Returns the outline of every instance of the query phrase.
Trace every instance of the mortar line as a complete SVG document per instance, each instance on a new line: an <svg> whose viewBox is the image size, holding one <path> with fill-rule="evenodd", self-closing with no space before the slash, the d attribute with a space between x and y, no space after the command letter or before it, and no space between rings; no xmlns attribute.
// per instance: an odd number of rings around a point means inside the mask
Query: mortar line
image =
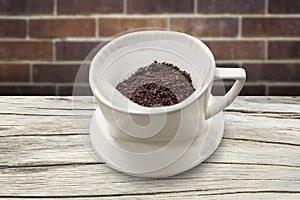
<svg viewBox="0 0 300 200"><path fill-rule="evenodd" d="M55 93L57 97L59 95L59 91L58 84L56 84L55 87Z"/></svg>
<svg viewBox="0 0 300 200"><path fill-rule="evenodd" d="M25 82L0 82L0 86L14 86L12 85L27 86L29 85L34 86L56 86L57 84L58 83L48 82L31 82L33 83ZM72 83L59 83L60 86L72 86L74 85L73 81ZM76 83L77 86L89 86L89 84L87 83Z"/></svg>
<svg viewBox="0 0 300 200"><path fill-rule="evenodd" d="M29 65L29 83L32 84L33 82L33 65L31 62Z"/></svg>
<svg viewBox="0 0 300 200"><path fill-rule="evenodd" d="M240 62L245 63L263 63L278 64L276 63L281 64L298 64L300 63L300 59L296 60L297 59L278 60L274 59L270 60L258 59L252 59L246 60L248 59L241 60L235 59L237 60L216 60L217 65L219 63L236 63Z"/></svg>
<svg viewBox="0 0 300 200"><path fill-rule="evenodd" d="M238 19L238 33L237 37L238 39L242 39L242 18L241 15Z"/></svg>
<svg viewBox="0 0 300 200"><path fill-rule="evenodd" d="M54 0L53 3L53 15L55 15L56 17L57 13L57 0Z"/></svg>
<svg viewBox="0 0 300 200"><path fill-rule="evenodd" d="M52 40L52 55L53 53L52 57L52 61L56 61L56 40L54 40L56 39Z"/></svg>
<svg viewBox="0 0 300 200"><path fill-rule="evenodd" d="M265 0L265 14L267 17L269 13L268 12L269 0Z"/></svg>
<svg viewBox="0 0 300 200"><path fill-rule="evenodd" d="M205 42L205 40L210 41L263 41L267 38L263 37L243 37L239 38L235 37L197 37ZM80 41L92 41L107 40L112 38L110 37L97 37L99 38L93 37L69 37L65 38L55 38L56 42L63 41L75 41L73 40ZM269 40L267 41L300 41L300 37L271 37L267 39ZM0 41L13 42L23 42L25 38L14 38L2 37L4 38L0 38ZM51 42L52 40L53 39L47 38L31 38L29 37L27 41L36 42ZM168 17L164 18L167 19Z"/></svg>
<svg viewBox="0 0 300 200"><path fill-rule="evenodd" d="M300 83L297 82L295 83L281 82L283 83L273 82L265 82L260 81L256 82L245 82L245 86L265 86L266 88L270 86L279 86L288 87L293 86L295 87L300 86ZM234 83L234 81L217 81L216 83L216 80L213 84L216 86L224 85L226 86L235 84ZM265 92L267 91L266 89Z"/></svg>
<svg viewBox="0 0 300 200"><path fill-rule="evenodd" d="M240 60L238 63L239 67L244 67L242 66L243 64Z"/></svg>
<svg viewBox="0 0 300 200"><path fill-rule="evenodd" d="M98 38L99 38L99 18L95 18L95 37Z"/></svg>
<svg viewBox="0 0 300 200"><path fill-rule="evenodd" d="M267 38L265 37L242 37L238 38L232 37L200 37L198 38L202 40L219 41L225 41L223 40L230 41L263 41ZM275 37L271 38L268 38L268 40L273 41L300 41L300 37Z"/></svg>
<svg viewBox="0 0 300 200"><path fill-rule="evenodd" d="M268 43L269 43L267 39L265 39L265 47L264 51L265 55L265 60L268 60Z"/></svg>
<svg viewBox="0 0 300 200"><path fill-rule="evenodd" d="M171 24L170 26L171 22L170 23L171 20L169 16L166 18L166 24L167 30L171 30Z"/></svg>
<svg viewBox="0 0 300 200"><path fill-rule="evenodd" d="M275 82L269 81L259 81L255 82L246 82L245 84L249 86L265 85L268 86L293 86L297 87L295 86L300 86L300 83L298 82L283 82L273 81Z"/></svg>
<svg viewBox="0 0 300 200"><path fill-rule="evenodd" d="M72 83L59 83L45 82L47 83L39 82L34 82L31 84L29 85L36 86L54 86L58 85L63 86L74 86L74 85L73 81ZM19 83L3 84L1 83L0 85L18 85L25 86L29 84L27 83L23 82L25 83ZM89 84L87 83L76 83L76 86L89 86Z"/></svg>
<svg viewBox="0 0 300 200"><path fill-rule="evenodd" d="M73 82L69 82L65 83L61 82L60 83L50 82L31 82L33 83L25 82L0 82L0 86L11 86L15 85L26 86L30 85L33 86L56 86L58 83L60 87L61 86L73 86L74 84ZM291 86L298 87L300 86L300 82L296 82L272 81L249 81L251 82L246 82L245 85L250 86L268 85L269 86ZM89 86L89 83L76 83L76 86ZM226 82L228 81L223 81ZM229 80L228 82L230 82Z"/></svg>
<svg viewBox="0 0 300 200"><path fill-rule="evenodd" d="M198 0L194 0L194 11L193 9L195 16L197 14L198 10L197 6L198 8Z"/></svg>
<svg viewBox="0 0 300 200"><path fill-rule="evenodd" d="M27 41L30 37L29 36L29 19L25 19L25 27L26 25L25 30L26 34L25 32L26 36L25 38ZM2 39L2 38L1 37L1 39Z"/></svg>
<svg viewBox="0 0 300 200"><path fill-rule="evenodd" d="M216 63L219 64L236 64L240 63L245 64L245 63L250 64L256 63L267 64L300 64L300 59L292 59L282 60L274 59L270 60L258 59L247 59L241 60L235 59L237 60L216 60ZM0 64L30 64L28 63L37 64L53 64L53 61L43 60L0 60ZM74 64L76 65L81 64L84 62L81 60L56 60L55 63L60 64ZM87 61L86 64L89 64L90 62L91 61Z"/></svg>
<svg viewBox="0 0 300 200"><path fill-rule="evenodd" d="M127 14L127 0L123 0L123 14Z"/></svg>
<svg viewBox="0 0 300 200"><path fill-rule="evenodd" d="M269 94L269 88L270 86L269 85L265 85L265 93L267 97Z"/></svg>
<svg viewBox="0 0 300 200"><path fill-rule="evenodd" d="M91 14L69 15L63 15L65 14L57 15L49 15L51 14L45 15L24 15L16 16L0 15L0 19L49 19L53 18L62 19L86 18L94 17L111 18L118 18L122 17L133 18L156 18L161 17L161 18L169 16L174 17L185 17L190 18L194 17L201 18L225 18L223 17L231 18L246 17L253 18L257 18L266 17L265 13L261 14L243 14L239 13L235 14L198 14L200 13L194 14L195 13L187 14L175 14L171 13L165 14L166 13L153 15L154 14L130 14L126 15L125 16L123 12L122 13L114 14L116 13L108 14ZM298 14L291 14L287 15L281 14L268 14L267 17L272 18L299 18L300 14L296 13Z"/></svg>
<svg viewBox="0 0 300 200"><path fill-rule="evenodd" d="M28 63L37 64L53 64L53 61L43 60L24 60L20 61L14 60L0 60L0 63L3 64L3 63L6 64L30 64ZM79 65L83 63L83 61L71 60L72 61L56 60L58 61L54 63L61 64L70 64ZM86 62L86 64L88 64L91 62Z"/></svg>

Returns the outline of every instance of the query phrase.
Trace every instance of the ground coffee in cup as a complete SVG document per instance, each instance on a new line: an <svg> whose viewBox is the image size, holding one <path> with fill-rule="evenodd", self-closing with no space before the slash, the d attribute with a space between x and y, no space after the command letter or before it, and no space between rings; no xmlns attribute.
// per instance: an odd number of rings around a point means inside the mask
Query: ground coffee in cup
<svg viewBox="0 0 300 200"><path fill-rule="evenodd" d="M159 62L155 61L147 66L139 68L139 69L126 79L118 83L116 87L117 90L132 101L143 106L149 107L153 107L168 106L176 104L184 100L192 94L195 90L192 84L190 74L185 71L180 70L178 66L165 62Z"/></svg>

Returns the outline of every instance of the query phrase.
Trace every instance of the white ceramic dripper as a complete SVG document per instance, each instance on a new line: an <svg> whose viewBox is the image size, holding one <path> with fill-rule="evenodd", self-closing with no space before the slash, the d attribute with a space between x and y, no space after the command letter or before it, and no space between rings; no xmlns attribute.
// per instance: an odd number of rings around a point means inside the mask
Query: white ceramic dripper
<svg viewBox="0 0 300 200"><path fill-rule="evenodd" d="M120 36L109 43L98 52L93 59L90 67L89 80L91 88L97 100L97 104L103 116L101 120L106 127L107 133L113 140L138 142L142 145L153 144L151 145L160 144L149 152L129 152L106 141L93 141L95 148L105 148L110 152L106 160L115 159L115 165L122 171L129 173L145 173L157 170L165 167L176 161L189 147L198 135L204 133L208 119L221 111L234 100L242 88L245 81L245 71L242 69L234 69L228 68L222 69L216 68L214 58L211 52L206 45L199 40L186 34L169 31L139 31ZM163 107L154 107L150 108L141 106L132 102L118 92L114 87L121 81L126 78L139 68L146 66L154 61L171 63L190 73L196 91L189 97L180 103L171 106ZM236 80L233 86L227 94L221 99L212 103L210 91L214 80L223 78ZM165 156L163 160L158 159L161 155Z"/></svg>

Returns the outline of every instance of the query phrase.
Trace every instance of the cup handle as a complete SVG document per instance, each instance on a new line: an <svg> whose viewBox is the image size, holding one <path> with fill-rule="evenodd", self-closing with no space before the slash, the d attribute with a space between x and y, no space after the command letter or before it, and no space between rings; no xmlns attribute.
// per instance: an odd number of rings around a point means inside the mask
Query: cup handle
<svg viewBox="0 0 300 200"><path fill-rule="evenodd" d="M236 98L243 87L246 79L246 73L244 69L240 68L216 68L214 76L214 80L224 79L231 80L235 80L235 82L231 88L225 95L224 97L216 99L213 103L209 105L207 111L206 109L205 118L208 119L212 117L223 110L226 107L232 103L235 98Z"/></svg>

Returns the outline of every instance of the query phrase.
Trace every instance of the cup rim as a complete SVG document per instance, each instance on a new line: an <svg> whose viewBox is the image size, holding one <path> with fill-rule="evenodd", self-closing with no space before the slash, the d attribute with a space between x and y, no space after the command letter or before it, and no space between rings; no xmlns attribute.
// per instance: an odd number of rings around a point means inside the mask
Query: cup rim
<svg viewBox="0 0 300 200"><path fill-rule="evenodd" d="M212 82L216 66L215 65L215 60L213 55L209 48L199 39L187 34L175 31L163 30L148 30L144 31L137 31L125 34L118 37L114 39L108 43L95 54L90 65L89 76L89 83L92 91L97 101L102 103L113 110L128 114L134 114L145 115L151 114L151 115L168 113L177 111L183 109L196 101L201 96L206 92ZM107 100L99 91L94 89L98 85L93 79L92 70L95 66L96 59L104 52L108 50L110 47L115 45L119 41L135 35L139 35L141 34L169 34L174 36L177 35L181 37L184 37L189 40L200 46L203 50L209 57L212 62L211 65L214 69L209 70L204 82L202 89L197 89L187 98L183 101L176 104L170 106L156 107L144 107L144 110L134 110L113 105L111 101Z"/></svg>

